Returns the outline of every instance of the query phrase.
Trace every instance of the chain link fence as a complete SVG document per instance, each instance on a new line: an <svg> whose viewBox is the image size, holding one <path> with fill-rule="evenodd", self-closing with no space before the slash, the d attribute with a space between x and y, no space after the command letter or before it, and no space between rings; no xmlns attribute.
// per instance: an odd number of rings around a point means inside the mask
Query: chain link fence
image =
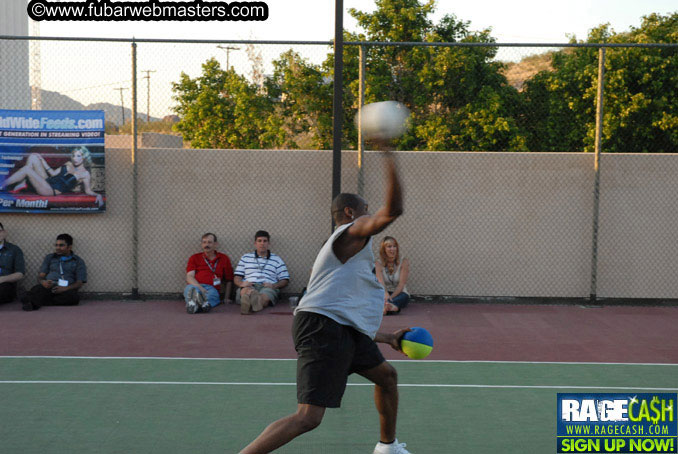
<svg viewBox="0 0 678 454"><path fill-rule="evenodd" d="M387 231L399 241L412 266L409 288L414 294L468 297L619 298L676 299L678 288L671 277L678 255L671 237L674 224L678 139L678 45L610 46L606 54L602 113L599 214L594 207L596 116L599 52L597 45L401 45L345 42L342 190L363 193L373 208L383 200L381 160L370 143L360 145L354 119L363 92L366 103L395 98L412 110L410 130L395 143L406 192L406 214ZM0 106L10 109L105 110L107 123L106 174L107 212L93 215L54 215L4 214L3 223L27 257L27 288L58 233L72 233L76 252L88 262L91 277L85 289L92 293L163 295L182 291L187 258L198 250L202 233L216 232L221 248L236 265L241 255L253 248L253 233L262 228L272 234L272 249L287 262L292 278L288 292L297 293L306 284L316 252L330 233L331 168L332 110L332 48L330 42L182 42L99 40L12 39L0 36ZM132 112L136 110L137 154L132 151ZM132 46L136 46L136 72L133 76ZM598 225L597 246L592 243L594 223Z"/></svg>

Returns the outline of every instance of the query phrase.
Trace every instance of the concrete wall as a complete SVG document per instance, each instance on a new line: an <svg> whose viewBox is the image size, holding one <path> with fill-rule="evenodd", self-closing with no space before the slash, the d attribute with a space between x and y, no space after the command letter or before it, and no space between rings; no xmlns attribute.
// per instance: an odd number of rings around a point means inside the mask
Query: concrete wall
<svg viewBox="0 0 678 454"><path fill-rule="evenodd" d="M448 153L398 152L398 158L406 193L406 213L384 233L395 236L413 265L408 286L413 293L470 296L588 297L590 290L593 194L593 156L588 154ZM216 232L222 248L236 264L242 254L253 249L253 232L262 228L272 234L272 249L287 262L293 279L289 290L298 291L306 284L315 255L330 232L331 152L316 151L140 149L139 154L139 290L143 293L178 292L183 288L186 258L198 250L201 233ZM678 251L672 236L676 220L678 155L604 155L602 161L600 237L598 291L600 297L678 298L678 281L671 276L678 263ZM87 260L91 272L86 291L127 292L132 288L132 254L131 161L129 149L106 149L108 212L98 215L3 215L11 240L24 247L30 266L30 285L42 257L51 250L55 235L65 230L76 237L76 251ZM365 154L365 195L373 212L383 201L383 178L379 153ZM356 192L356 152L344 152L342 190Z"/></svg>
<svg viewBox="0 0 678 454"><path fill-rule="evenodd" d="M678 243L676 239L676 227L678 223L678 155L655 154L651 155L630 155L604 156L601 165L601 203L599 269L598 289L600 295L665 298L678 296L678 282L676 275L678 256Z"/></svg>
<svg viewBox="0 0 678 454"><path fill-rule="evenodd" d="M137 138L137 148L183 148L183 140L182 136L167 134L148 132L141 132ZM105 145L109 148L128 148L132 142L131 135L113 135L105 134Z"/></svg>

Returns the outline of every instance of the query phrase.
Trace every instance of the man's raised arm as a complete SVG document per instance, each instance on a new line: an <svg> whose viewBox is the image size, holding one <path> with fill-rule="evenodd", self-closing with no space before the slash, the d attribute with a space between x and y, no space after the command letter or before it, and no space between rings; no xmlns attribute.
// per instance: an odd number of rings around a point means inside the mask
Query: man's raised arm
<svg viewBox="0 0 678 454"><path fill-rule="evenodd" d="M386 176L385 201L384 206L377 210L374 214L360 217L355 222L348 230L348 234L355 237L369 237L382 231L403 213L403 193L402 186L399 179L394 157L392 152L388 151L384 153Z"/></svg>

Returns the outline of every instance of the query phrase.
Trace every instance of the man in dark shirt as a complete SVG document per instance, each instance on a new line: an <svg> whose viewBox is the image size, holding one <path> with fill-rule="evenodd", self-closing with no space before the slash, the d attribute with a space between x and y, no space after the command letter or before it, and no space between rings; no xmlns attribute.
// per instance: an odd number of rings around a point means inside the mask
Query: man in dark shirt
<svg viewBox="0 0 678 454"><path fill-rule="evenodd" d="M73 238L68 234L59 234L55 244L55 253L46 256L40 268L38 276L38 285L34 286L22 301L22 308L27 311L36 310L43 306L52 305L77 305L79 301L78 289L87 281L87 274L85 262L72 252Z"/></svg>
<svg viewBox="0 0 678 454"><path fill-rule="evenodd" d="M19 247L6 241L7 233L2 223L0 223L0 304L12 302L16 297L16 283L25 276L25 266L23 252Z"/></svg>

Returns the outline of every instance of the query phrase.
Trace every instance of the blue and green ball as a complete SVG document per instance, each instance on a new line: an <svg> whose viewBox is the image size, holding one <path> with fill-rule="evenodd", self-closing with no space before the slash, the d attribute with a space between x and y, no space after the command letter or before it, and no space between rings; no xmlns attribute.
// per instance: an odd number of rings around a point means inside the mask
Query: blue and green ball
<svg viewBox="0 0 678 454"><path fill-rule="evenodd" d="M433 339L430 333L425 328L417 327L410 327L411 331L405 333L401 340L401 349L410 359L422 359L428 356L431 352L433 348Z"/></svg>

